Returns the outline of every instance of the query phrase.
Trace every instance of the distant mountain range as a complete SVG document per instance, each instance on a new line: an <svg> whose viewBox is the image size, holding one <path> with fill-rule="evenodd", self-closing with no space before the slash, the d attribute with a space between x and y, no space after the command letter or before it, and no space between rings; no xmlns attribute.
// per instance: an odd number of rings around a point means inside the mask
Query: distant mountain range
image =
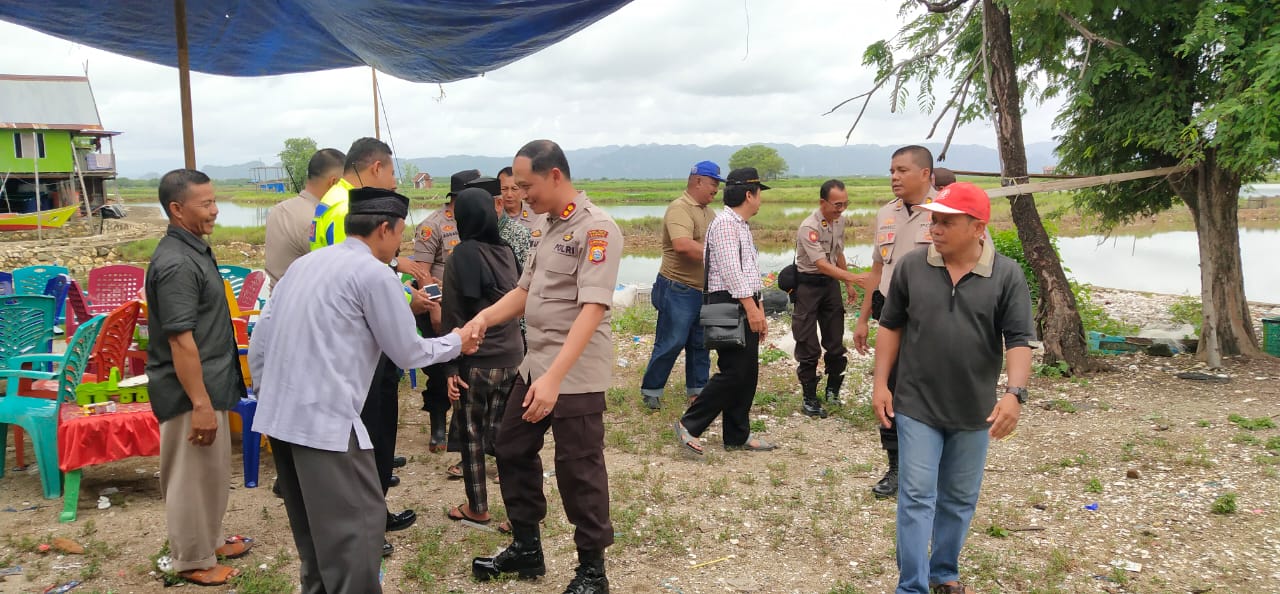
<svg viewBox="0 0 1280 594"><path fill-rule="evenodd" d="M573 177L583 179L666 179L683 177L693 164L702 160L711 160L720 164L726 173L730 156L745 145L716 145L710 146L649 144L626 146L609 146L570 150L567 154ZM816 176L887 175L891 153L898 147L864 144L841 146L801 145L762 143L776 149L789 166L789 175L812 177ZM445 179L454 172L466 169L479 169L490 176L511 163L511 157L453 155L442 157L403 158L438 179ZM979 145L952 145L946 161L937 164L956 170L999 172L999 161L996 149ZM1054 142L1039 142L1026 145L1029 169L1034 173L1057 163ZM213 179L243 179L251 177L251 168L264 165L259 160L227 166L206 165L201 169ZM121 158L121 175L127 177L154 178L160 175L154 171L164 168L142 163L133 165ZM935 153L941 149L940 143L925 144Z"/></svg>

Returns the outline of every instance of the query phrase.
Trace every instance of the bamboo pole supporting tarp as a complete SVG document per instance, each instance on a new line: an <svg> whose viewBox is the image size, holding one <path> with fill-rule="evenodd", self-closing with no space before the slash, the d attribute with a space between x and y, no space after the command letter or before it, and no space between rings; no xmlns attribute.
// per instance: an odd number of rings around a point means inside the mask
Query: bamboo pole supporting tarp
<svg viewBox="0 0 1280 594"><path fill-rule="evenodd" d="M1170 175L1190 170L1189 166L1174 166L1138 171L1044 182L1025 184L1019 184L990 189L986 191L990 198L995 198L1055 191L1072 190L1133 180Z"/></svg>
<svg viewBox="0 0 1280 594"><path fill-rule="evenodd" d="M371 72L373 96L373 108L375 139L381 140L380 139L379 102L378 91L378 87L376 75L377 71L375 68L371 67Z"/></svg>
<svg viewBox="0 0 1280 594"><path fill-rule="evenodd" d="M195 169L196 165L192 113L192 106L190 80L190 64L187 34L186 7L185 0L174 0L176 40L177 48L182 123L185 165L186 169Z"/></svg>

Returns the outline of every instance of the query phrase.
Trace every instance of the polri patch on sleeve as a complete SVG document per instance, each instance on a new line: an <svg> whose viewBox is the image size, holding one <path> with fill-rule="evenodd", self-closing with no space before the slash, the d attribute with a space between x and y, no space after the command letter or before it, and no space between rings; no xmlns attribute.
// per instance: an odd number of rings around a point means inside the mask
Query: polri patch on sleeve
<svg viewBox="0 0 1280 594"><path fill-rule="evenodd" d="M608 231L603 229L594 229L588 231L587 235L589 239L602 239L608 237Z"/></svg>
<svg viewBox="0 0 1280 594"><path fill-rule="evenodd" d="M426 241L430 239L432 235L432 229L428 226L423 226L421 232L421 240Z"/></svg>
<svg viewBox="0 0 1280 594"><path fill-rule="evenodd" d="M819 240L819 236L818 231L810 230L808 236L809 242L816 242Z"/></svg>
<svg viewBox="0 0 1280 594"><path fill-rule="evenodd" d="M589 261L594 264L602 263L606 260L607 240L603 239L590 239L588 244L589 250Z"/></svg>

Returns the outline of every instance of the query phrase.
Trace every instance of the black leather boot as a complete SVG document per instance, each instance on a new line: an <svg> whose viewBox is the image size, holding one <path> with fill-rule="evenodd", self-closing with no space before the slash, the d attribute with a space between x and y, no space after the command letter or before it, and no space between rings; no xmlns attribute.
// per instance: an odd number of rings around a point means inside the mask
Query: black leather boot
<svg viewBox="0 0 1280 594"><path fill-rule="evenodd" d="M609 594L609 584L605 571L603 552L578 550L579 563L575 576L569 584L563 594Z"/></svg>
<svg viewBox="0 0 1280 594"><path fill-rule="evenodd" d="M817 398L817 379L802 385L804 400L802 410L803 414L811 417L826 418L830 415Z"/></svg>
<svg viewBox="0 0 1280 594"><path fill-rule="evenodd" d="M834 406L842 406L843 404L840 398L840 392L844 376L843 372L836 374L828 374L827 379L824 396L825 403Z"/></svg>
<svg viewBox="0 0 1280 594"><path fill-rule="evenodd" d="M896 497L898 490L898 472L899 468L897 456L895 451L889 451L887 454L889 461L889 467L883 478L874 485L871 489L876 498L891 498Z"/></svg>
<svg viewBox="0 0 1280 594"><path fill-rule="evenodd" d="M505 573L516 573L520 579L533 579L546 574L544 558L541 545L539 530L537 524L530 526L512 520L513 540L511 545L493 557L477 557L473 559L472 567L473 577L480 581L488 581L496 578Z"/></svg>
<svg viewBox="0 0 1280 594"><path fill-rule="evenodd" d="M430 411L430 432L429 451L433 452L441 452L445 451L447 442L447 410Z"/></svg>

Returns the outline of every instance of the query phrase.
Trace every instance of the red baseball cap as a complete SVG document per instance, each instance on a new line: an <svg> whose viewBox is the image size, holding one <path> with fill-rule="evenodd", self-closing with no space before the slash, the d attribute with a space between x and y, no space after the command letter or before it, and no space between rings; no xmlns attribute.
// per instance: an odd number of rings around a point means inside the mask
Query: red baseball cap
<svg viewBox="0 0 1280 594"><path fill-rule="evenodd" d="M947 186L940 191L932 202L919 205L920 208L935 212L953 214L966 214L984 222L989 222L990 216L990 200L985 191L970 182L957 182Z"/></svg>

